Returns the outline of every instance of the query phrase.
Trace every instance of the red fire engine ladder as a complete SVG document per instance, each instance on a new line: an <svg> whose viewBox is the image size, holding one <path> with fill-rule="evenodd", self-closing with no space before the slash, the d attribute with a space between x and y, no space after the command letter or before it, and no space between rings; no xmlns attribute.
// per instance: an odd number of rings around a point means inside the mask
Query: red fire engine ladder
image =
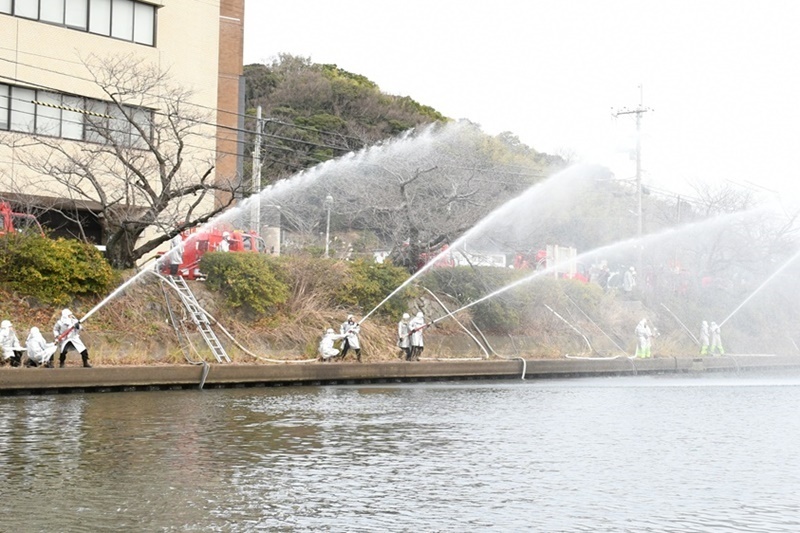
<svg viewBox="0 0 800 533"><path fill-rule="evenodd" d="M230 358L211 327L211 324L206 314L201 308L195 297L183 278L179 276L170 276L170 280L174 283L179 293L183 303L190 316L218 362L231 362Z"/></svg>

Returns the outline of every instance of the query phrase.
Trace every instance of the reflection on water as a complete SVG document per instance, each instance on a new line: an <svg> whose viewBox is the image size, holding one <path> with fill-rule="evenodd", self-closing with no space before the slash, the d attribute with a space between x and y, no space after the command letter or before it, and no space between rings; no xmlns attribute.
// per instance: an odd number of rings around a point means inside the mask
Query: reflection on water
<svg viewBox="0 0 800 533"><path fill-rule="evenodd" d="M797 531L800 526L800 460L795 452L800 426L795 406L800 402L800 378L696 377L676 376L543 381L250 389L124 393L3 398L0 404L0 531L92 531L112 529L148 531L646 531Z"/></svg>

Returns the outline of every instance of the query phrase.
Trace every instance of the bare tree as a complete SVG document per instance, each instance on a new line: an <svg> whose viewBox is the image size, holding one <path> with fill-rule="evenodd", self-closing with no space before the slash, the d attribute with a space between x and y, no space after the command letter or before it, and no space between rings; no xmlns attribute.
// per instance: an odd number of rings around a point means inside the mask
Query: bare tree
<svg viewBox="0 0 800 533"><path fill-rule="evenodd" d="M267 194L272 202L280 204L284 220L294 231L309 234L322 233L326 219L326 197L332 197L332 226L338 229L370 230L391 250L393 262L413 270L418 267L424 253L438 251L442 245L452 242L498 205L543 178L550 167L537 162L526 154L515 154L500 140L483 134L478 127L466 122L430 127L309 170L284 183L276 184Z"/></svg>
<svg viewBox="0 0 800 533"><path fill-rule="evenodd" d="M192 104L192 93L172 82L168 74L151 65L129 57L100 58L93 55L83 62L103 97L96 99L63 96L61 106L79 128L80 134L69 139L48 135L15 134L8 137L18 159L28 170L27 175L15 177L15 189L23 193L39 189L70 200L77 205L91 205L106 237L107 256L112 265L119 268L132 267L136 261L182 230L205 222L231 204L239 186L237 176L214 176L216 130L212 119L203 108ZM157 228L152 237L142 239L147 228Z"/></svg>
<svg viewBox="0 0 800 533"><path fill-rule="evenodd" d="M696 197L692 207L696 213L696 220L710 218L721 215L729 216L723 226L706 232L685 249L690 251L697 269L707 275L715 277L759 279L774 269L776 264L783 261L795 252L798 212L781 211L759 203L752 190L731 187L726 184L719 186L700 183L695 186Z"/></svg>

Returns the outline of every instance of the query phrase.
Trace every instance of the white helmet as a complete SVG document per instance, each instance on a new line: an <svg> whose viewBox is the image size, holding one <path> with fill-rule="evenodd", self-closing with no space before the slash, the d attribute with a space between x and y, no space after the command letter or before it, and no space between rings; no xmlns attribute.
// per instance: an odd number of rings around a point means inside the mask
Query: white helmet
<svg viewBox="0 0 800 533"><path fill-rule="evenodd" d="M354 319L354 316L352 315L348 315L347 317L347 321L350 321Z"/></svg>
<svg viewBox="0 0 800 533"><path fill-rule="evenodd" d="M8 320L2 320L4 321L0 322L0 328L10 328L12 325L10 321Z"/></svg>
<svg viewBox="0 0 800 533"><path fill-rule="evenodd" d="M423 318L424 316L424 315L422 311L420 311L416 314L416 318Z"/></svg>
<svg viewBox="0 0 800 533"><path fill-rule="evenodd" d="M407 313L405 313L402 315L402 319L404 320L408 320L410 317L411 316Z"/></svg>
<svg viewBox="0 0 800 533"><path fill-rule="evenodd" d="M328 328L326 331L326 334L334 334L334 330L332 328Z"/></svg>
<svg viewBox="0 0 800 533"><path fill-rule="evenodd" d="M66 308L62 310L61 314L62 318L67 318L71 316L72 314L72 312L67 308Z"/></svg>
<svg viewBox="0 0 800 533"><path fill-rule="evenodd" d="M222 236L224 239L228 239L230 237L230 233L226 231L224 232L223 232Z"/></svg>
<svg viewBox="0 0 800 533"><path fill-rule="evenodd" d="M34 336L38 336L40 335L40 331L37 327L33 326L35 327L31 327L29 335Z"/></svg>
<svg viewBox="0 0 800 533"><path fill-rule="evenodd" d="M629 269L631 272L635 273L635 269L632 265Z"/></svg>

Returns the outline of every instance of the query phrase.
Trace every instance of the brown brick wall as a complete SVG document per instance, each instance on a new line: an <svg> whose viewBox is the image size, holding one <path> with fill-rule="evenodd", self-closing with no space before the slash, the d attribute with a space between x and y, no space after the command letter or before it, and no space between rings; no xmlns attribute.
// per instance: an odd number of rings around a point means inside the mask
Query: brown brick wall
<svg viewBox="0 0 800 533"><path fill-rule="evenodd" d="M245 112L239 108L240 83L242 83L243 63L244 0L220 0L219 42L219 76L218 85L217 124L221 125L217 132L217 149L216 178L218 183L224 183L230 180L239 180L242 176L237 176L238 162L237 155L242 150L237 140L237 129L239 125L239 114ZM224 202L228 198L218 197L218 202Z"/></svg>

